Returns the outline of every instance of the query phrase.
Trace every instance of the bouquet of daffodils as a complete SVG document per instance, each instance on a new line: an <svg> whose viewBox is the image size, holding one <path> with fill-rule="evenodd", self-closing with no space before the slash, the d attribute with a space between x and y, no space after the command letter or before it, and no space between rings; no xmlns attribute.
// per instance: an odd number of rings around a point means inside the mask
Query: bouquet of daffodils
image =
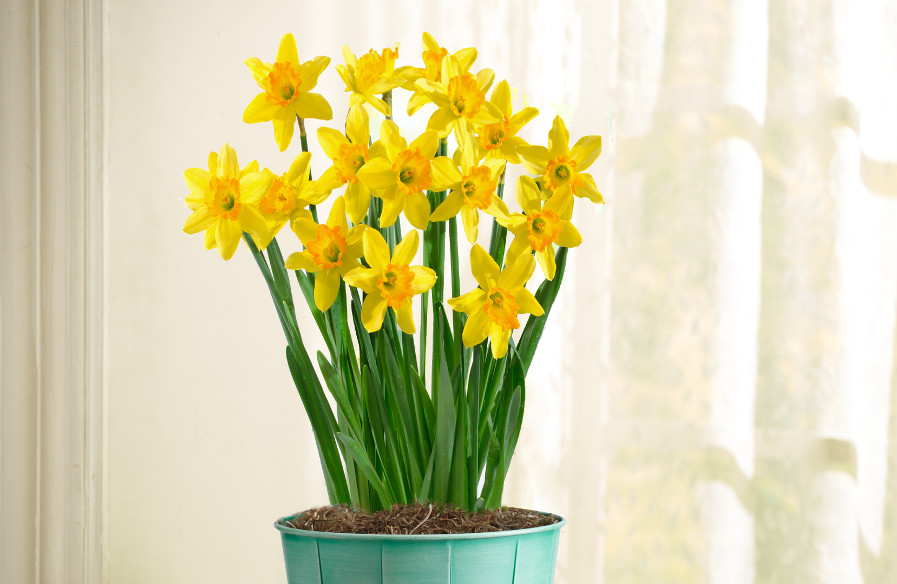
<svg viewBox="0 0 897 584"><path fill-rule="evenodd" d="M313 181L304 121L333 119L332 108L323 96L312 92L331 59L326 57L300 62L293 35L284 35L273 64L251 57L245 62L261 91L247 106L242 117L246 123L272 123L280 151L290 146L297 125L302 151L284 174L263 169L254 161L241 168L230 145L208 155L208 169L192 168L185 171L190 215L183 229L188 234L204 232L205 247L230 260L242 239L259 265L286 338L286 360L315 435L330 502L373 511L426 500L473 510L498 508L523 417L526 375L563 277L568 248L581 244L581 236L570 220L576 198L604 202L588 169L601 152L601 136L583 136L571 148L565 123L556 116L546 146L529 145L517 133L539 113L531 106L514 113L509 85L488 69L471 72L478 53L473 47L450 53L425 32L422 67L394 67L399 51L388 48L358 57L344 47L345 65L335 66L352 97L343 128L319 127L316 138L332 165ZM408 90L408 114L436 105L421 136L404 136L391 117L393 91ZM310 358L298 326L292 283L294 278L328 350ZM527 172L514 186L520 212L512 212L503 199L507 164L522 164ZM477 288L461 292L459 214ZM297 251L284 258L277 237L287 224L298 239L288 238ZM492 217L487 247L478 243L481 213ZM534 295L526 288L538 264L544 279ZM369 109L387 118L372 132ZM420 265L414 263L423 239ZM324 221L321 204L330 205ZM529 315L521 331L521 315Z"/></svg>

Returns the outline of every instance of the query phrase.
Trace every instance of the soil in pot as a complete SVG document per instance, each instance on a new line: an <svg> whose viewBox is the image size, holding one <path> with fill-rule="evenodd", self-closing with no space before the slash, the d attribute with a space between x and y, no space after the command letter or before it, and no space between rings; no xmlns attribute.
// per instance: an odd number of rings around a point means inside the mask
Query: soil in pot
<svg viewBox="0 0 897 584"><path fill-rule="evenodd" d="M481 533L518 530L548 525L558 522L558 517L534 511L510 507L506 507L495 510L470 513L446 505L428 504L396 505L391 509L369 514L344 505L313 508L287 519L283 524L296 529L335 533L411 535Z"/></svg>

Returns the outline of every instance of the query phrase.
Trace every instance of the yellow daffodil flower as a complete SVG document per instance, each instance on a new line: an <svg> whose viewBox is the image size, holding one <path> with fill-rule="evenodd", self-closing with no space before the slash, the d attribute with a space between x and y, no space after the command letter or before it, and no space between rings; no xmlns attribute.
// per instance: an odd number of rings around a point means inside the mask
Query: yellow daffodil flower
<svg viewBox="0 0 897 584"><path fill-rule="evenodd" d="M523 175L518 181L516 187L517 200L524 214L515 213L507 219L498 218L498 221L516 236L507 250L507 263L511 263L521 255L528 255L534 251L539 264L545 277L550 281L554 278L556 270L554 244L564 247L575 247L581 244L583 238L570 221L574 199L568 185L562 186L543 204L539 188L533 179Z"/></svg>
<svg viewBox="0 0 897 584"><path fill-rule="evenodd" d="M403 210L412 225L421 230L426 229L430 215L430 205L424 190L441 191L451 184L450 175L453 164L449 158L444 156L434 158L438 148L439 138L435 132L429 131L423 133L409 145L399 132L398 126L390 120L385 120L380 127L380 141L385 150L385 157L372 158L356 173L360 180L385 202L379 222L380 227L390 227Z"/></svg>
<svg viewBox="0 0 897 584"><path fill-rule="evenodd" d="M403 71L407 68L395 69L395 62L398 56L398 49L385 48L379 54L372 49L358 58L351 51L347 46L343 46L343 54L347 65L337 65L336 69L346 86L346 91L352 92L350 99L350 106L359 106L366 102L386 116L390 115L391 111L389 106L383 99L376 97L400 85L404 82Z"/></svg>
<svg viewBox="0 0 897 584"><path fill-rule="evenodd" d="M310 273L315 273L314 298L316 307L322 311L329 309L335 300L340 289L340 277L361 266L358 260L363 251L363 236L366 226L358 224L349 230L345 212L345 203L343 197L339 197L334 201L325 225L320 225L309 219L299 219L292 224L292 228L305 247L305 250L290 254L285 263L285 268L293 270L305 270Z"/></svg>
<svg viewBox="0 0 897 584"><path fill-rule="evenodd" d="M271 187L268 192L259 202L259 210L265 219L270 232L267 238L254 238L256 244L259 249L265 249L271 241L288 222L292 223L301 218L311 219L312 215L306 206L320 204L326 200L328 193L316 193L313 189L314 183L308 179L311 153L305 152L299 154L292 163L289 171L279 176L275 175Z"/></svg>
<svg viewBox="0 0 897 584"><path fill-rule="evenodd" d="M408 68L404 75L405 81L402 86L405 89L414 92L410 98L407 107L407 112L410 117L424 105L432 102L426 93L415 86L416 80L422 78L432 82L440 82L441 76L443 59L449 54L448 50L440 46L429 33L423 32L423 45L424 49L422 56L425 68ZM471 47L460 50L452 54L459 64L461 72L468 73L477 56L477 50Z"/></svg>
<svg viewBox="0 0 897 584"><path fill-rule="evenodd" d="M509 211L505 204L495 193L498 180L504 169L505 161L496 159L488 160L482 165L478 165L484 154L472 139L470 134L465 134L465 138L456 155L460 163L460 169L453 166L448 174L451 182L448 187L452 189L445 199L433 212L430 221L444 221L460 213L466 236L471 244L476 243L478 235L478 222L480 210L496 217L509 218Z"/></svg>
<svg viewBox="0 0 897 584"><path fill-rule="evenodd" d="M324 172L314 184L315 191L321 193L329 193L334 189L347 185L345 193L346 204L348 215L352 222L357 224L363 221L368 211L370 196L370 189L358 179L357 173L372 157L385 156L385 151L379 141L369 148L369 117L363 106L356 106L351 108L348 116L345 135L331 128L320 128L317 133L319 142L326 155L333 161L333 165Z"/></svg>
<svg viewBox="0 0 897 584"><path fill-rule="evenodd" d="M246 108L243 115L244 122L248 123L273 122L275 138L281 152L290 144L297 118L312 118L326 120L332 119L332 110L325 98L319 94L309 93L316 85L320 74L330 62L330 57L317 57L313 60L300 64L293 34L285 34L281 41L274 64L268 64L255 57L246 59L245 63L250 69L253 77L263 92L257 95Z"/></svg>
<svg viewBox="0 0 897 584"><path fill-rule="evenodd" d="M538 110L533 107L526 107L516 114L512 114L512 103L510 87L506 81L502 81L493 89L490 101L503 113L503 119L499 122L477 126L476 130L481 147L485 149L487 159L500 159L516 164L521 163L517 150L518 146L528 145L525 141L517 135L521 128L538 115Z"/></svg>
<svg viewBox="0 0 897 584"><path fill-rule="evenodd" d="M486 100L486 93L494 80L494 72L489 69L481 70L476 76L463 70L458 60L452 54L443 58L440 81L436 82L418 78L414 87L424 92L427 96L438 108L429 119L427 129L438 132L442 138L454 129L459 144L464 133L474 131L476 125L501 122L504 113L494 104Z"/></svg>
<svg viewBox="0 0 897 584"><path fill-rule="evenodd" d="M517 315L527 313L540 317L544 311L536 299L525 287L535 268L535 261L531 254L522 255L502 271L485 249L475 244L471 251L471 268L479 287L468 293L448 301L450 307L469 316L462 333L462 341L466 347L473 347L490 337L492 356L497 360L505 356L512 330L521 327Z"/></svg>
<svg viewBox="0 0 897 584"><path fill-rule="evenodd" d="M601 137L596 135L582 137L571 149L569 145L569 133L560 116L555 116L549 135L548 148L541 146L519 146L517 150L524 166L530 172L540 175L543 188L553 193L563 186L568 185L575 196L587 198L596 203L605 203L592 176L583 172L600 156L602 145Z"/></svg>
<svg viewBox="0 0 897 584"><path fill-rule="evenodd" d="M244 231L256 237L268 238L269 230L264 218L257 208L259 201L271 187L273 176L270 172L258 172L258 163L253 161L241 172L235 150L229 145L225 145L218 154L211 152L208 158L208 170L197 168L187 169L184 174L186 183L191 192L186 198L187 205L193 212L187 220L183 230L190 235L205 230L205 243L207 250L216 246L222 258L229 260L235 252Z"/></svg>
<svg viewBox="0 0 897 584"><path fill-rule="evenodd" d="M361 313L362 323L367 331L374 332L381 328L388 307L394 310L400 329L407 334L413 334L415 330L412 308L412 296L428 291L435 283L437 276L432 269L422 266L409 266L417 251L419 240L417 231L411 230L395 248L391 258L388 244L376 229L367 229L363 235L364 256L370 268L359 267L344 276L345 281L351 285L363 290L366 294Z"/></svg>

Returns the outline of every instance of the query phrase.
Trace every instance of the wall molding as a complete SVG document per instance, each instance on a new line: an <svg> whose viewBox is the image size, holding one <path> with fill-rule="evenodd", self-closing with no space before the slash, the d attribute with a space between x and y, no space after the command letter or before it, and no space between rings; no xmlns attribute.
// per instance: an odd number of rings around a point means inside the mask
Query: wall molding
<svg viewBox="0 0 897 584"><path fill-rule="evenodd" d="M105 429L104 334L104 59L105 3L100 0L11 0L3 12L0 59L3 112L0 151L4 165L0 186L2 194L2 279L0 283L2 344L0 348L0 433L3 439L0 472L0 582L95 584L103 582Z"/></svg>

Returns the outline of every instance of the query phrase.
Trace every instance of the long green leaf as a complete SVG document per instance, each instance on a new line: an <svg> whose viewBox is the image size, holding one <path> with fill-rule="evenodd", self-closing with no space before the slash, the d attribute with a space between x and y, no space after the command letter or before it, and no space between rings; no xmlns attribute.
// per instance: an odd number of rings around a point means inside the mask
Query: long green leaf
<svg viewBox="0 0 897 584"><path fill-rule="evenodd" d="M553 280L547 280L542 283L537 291L536 298L544 310L544 314L539 317L530 316L520 338L519 346L519 353L524 373L528 372L531 363L548 318L549 314L558 294L563 278L565 270L568 248L560 247L556 255L556 273Z"/></svg>
<svg viewBox="0 0 897 584"><path fill-rule="evenodd" d="M389 487L382 482L374 469L370 460L358 442L351 437L341 432L337 434L338 439L347 447L347 451L383 501L393 501L395 498Z"/></svg>

